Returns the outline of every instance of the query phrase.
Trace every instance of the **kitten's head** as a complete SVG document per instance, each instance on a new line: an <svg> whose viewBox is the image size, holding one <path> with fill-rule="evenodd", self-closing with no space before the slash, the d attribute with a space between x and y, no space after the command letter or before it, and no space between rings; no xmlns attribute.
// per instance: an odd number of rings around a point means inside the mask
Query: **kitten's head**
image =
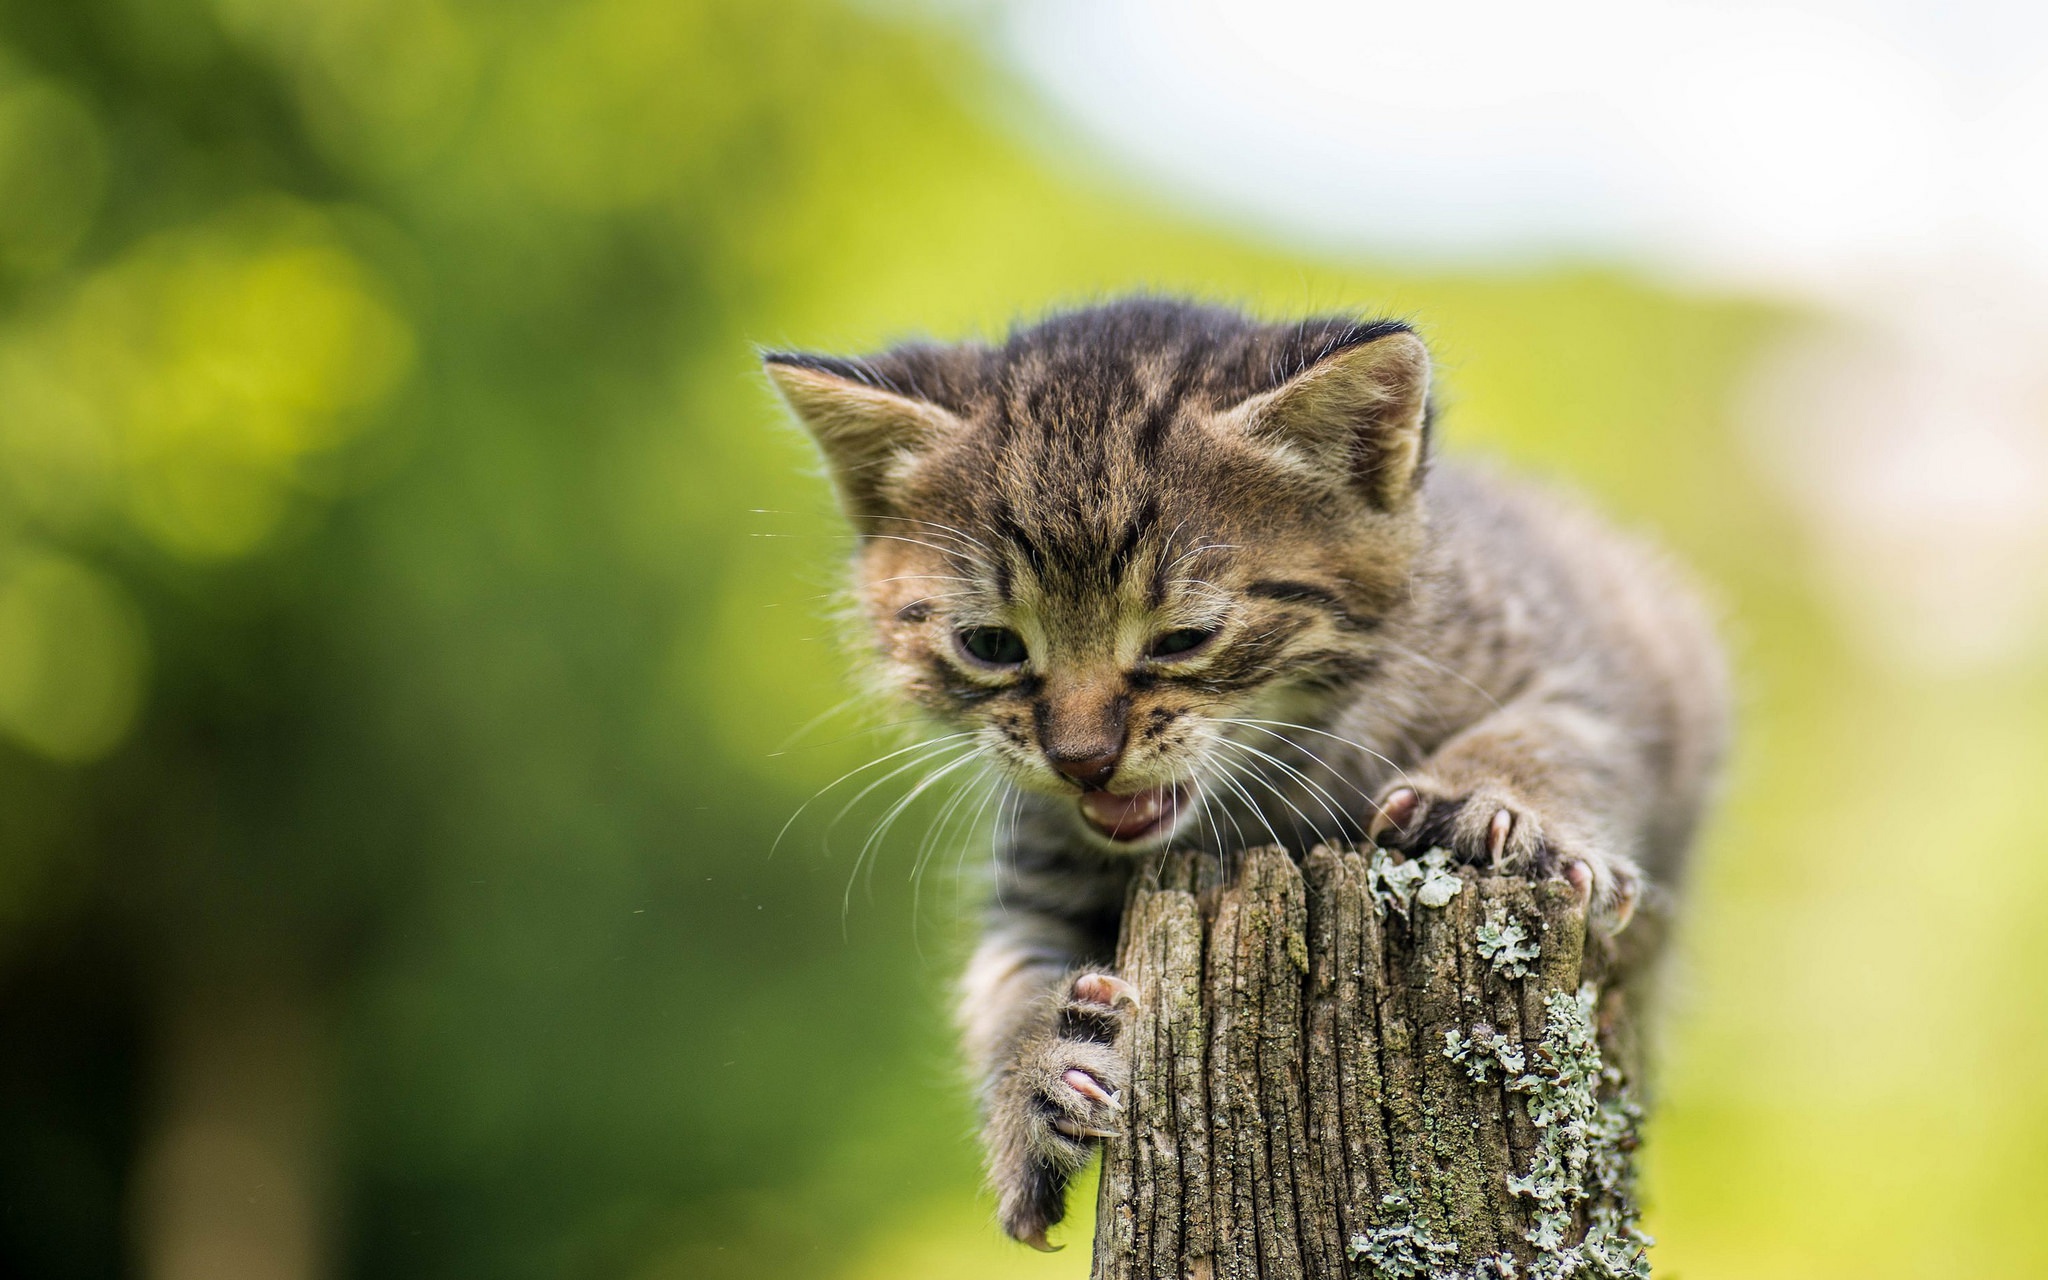
<svg viewBox="0 0 2048 1280"><path fill-rule="evenodd" d="M1401 323L1328 318L1268 326L1227 311L1141 298L1059 316L1015 333L1002 345L907 346L861 360L777 353L765 357L774 384L818 442L858 535L857 586L887 681L909 699L976 740L1019 787L1072 801L1076 829L1106 848L1147 849L1169 838L1191 812L1196 791L1246 763L1229 720L1299 715L1302 702L1342 688L1369 669L1374 627L1401 605L1424 526L1417 493L1425 454L1429 365L1424 345Z"/></svg>

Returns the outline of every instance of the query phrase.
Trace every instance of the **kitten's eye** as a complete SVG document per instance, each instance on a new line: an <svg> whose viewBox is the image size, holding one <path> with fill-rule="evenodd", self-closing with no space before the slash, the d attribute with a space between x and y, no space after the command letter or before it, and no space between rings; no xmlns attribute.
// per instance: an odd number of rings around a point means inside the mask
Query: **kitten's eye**
<svg viewBox="0 0 2048 1280"><path fill-rule="evenodd" d="M1157 659L1187 654L1204 646L1219 634L1220 628L1186 628L1165 632L1154 639L1148 655Z"/></svg>
<svg viewBox="0 0 2048 1280"><path fill-rule="evenodd" d="M1014 666L1023 663L1027 656L1027 649L1021 636L1014 630L997 627L971 627L958 632L958 640L963 650L974 659L991 665Z"/></svg>

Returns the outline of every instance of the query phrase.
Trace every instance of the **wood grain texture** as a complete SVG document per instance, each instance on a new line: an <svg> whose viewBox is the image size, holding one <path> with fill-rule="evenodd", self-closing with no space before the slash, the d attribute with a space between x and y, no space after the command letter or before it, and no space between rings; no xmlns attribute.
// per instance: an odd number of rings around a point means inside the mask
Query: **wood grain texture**
<svg viewBox="0 0 2048 1280"><path fill-rule="evenodd" d="M1095 1280L1308 1280L1427 1276L1527 1280L1648 1275L1630 1191L1636 1114L1614 1051L1632 1045L1619 1000L1600 998L1605 948L1588 948L1584 914L1566 883L1484 876L1435 861L1399 864L1381 853L1317 849L1298 864L1279 849L1250 851L1227 868L1199 855L1170 854L1135 884L1124 924L1118 965L1143 1002L1126 1042L1132 1066L1122 1136L1105 1142L1093 1274Z"/></svg>

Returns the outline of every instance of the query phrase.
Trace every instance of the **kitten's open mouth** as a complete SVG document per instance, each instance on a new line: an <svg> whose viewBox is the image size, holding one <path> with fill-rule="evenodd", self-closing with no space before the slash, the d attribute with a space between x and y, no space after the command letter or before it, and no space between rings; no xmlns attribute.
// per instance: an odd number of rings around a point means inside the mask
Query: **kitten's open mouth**
<svg viewBox="0 0 2048 1280"><path fill-rule="evenodd" d="M1127 795L1118 795L1103 791L1085 793L1078 802L1081 814L1091 827L1109 839L1120 842L1135 842L1171 831L1191 798L1187 787L1177 784L1166 784Z"/></svg>

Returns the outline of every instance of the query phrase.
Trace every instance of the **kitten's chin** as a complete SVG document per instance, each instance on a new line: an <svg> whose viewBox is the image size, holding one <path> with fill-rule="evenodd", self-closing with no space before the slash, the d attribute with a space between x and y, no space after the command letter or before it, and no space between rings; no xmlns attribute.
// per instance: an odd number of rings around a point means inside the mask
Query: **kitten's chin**
<svg viewBox="0 0 2048 1280"><path fill-rule="evenodd" d="M1121 796L1107 791L1089 792L1077 798L1076 807L1084 825L1099 842L1114 849L1134 851L1154 847L1170 839L1194 805L1195 795L1191 785L1169 783Z"/></svg>

